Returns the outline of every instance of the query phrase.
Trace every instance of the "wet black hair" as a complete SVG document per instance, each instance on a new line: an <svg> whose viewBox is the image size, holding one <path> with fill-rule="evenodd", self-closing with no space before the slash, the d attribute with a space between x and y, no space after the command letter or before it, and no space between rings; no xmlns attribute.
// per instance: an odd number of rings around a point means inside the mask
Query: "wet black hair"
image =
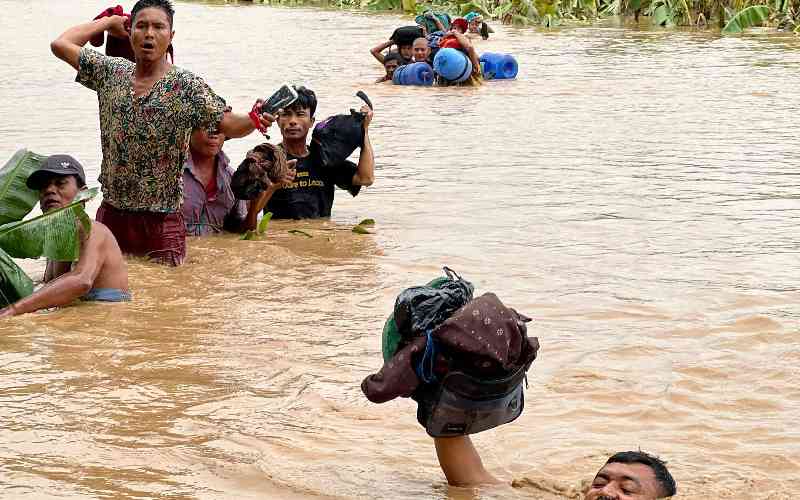
<svg viewBox="0 0 800 500"><path fill-rule="evenodd" d="M138 13L145 8L160 8L166 13L170 24L170 29L173 26L174 10L173 6L170 0L138 0L131 11L131 24L133 24Z"/></svg>
<svg viewBox="0 0 800 500"><path fill-rule="evenodd" d="M660 491L658 492L659 498L675 496L677 489L676 482L666 467L666 463L659 458L641 451L627 451L614 454L607 460L606 465L613 463L621 463L626 464L639 463L650 467L653 471L658 484Z"/></svg>
<svg viewBox="0 0 800 500"><path fill-rule="evenodd" d="M293 86L294 90L297 92L298 96L295 102L288 107L290 109L308 109L311 117L313 118L317 107L317 99L314 91L303 86Z"/></svg>
<svg viewBox="0 0 800 500"><path fill-rule="evenodd" d="M399 65L403 65L405 62L404 58L397 52L389 52L384 56L384 60L383 62L384 66L389 62L393 60L398 62Z"/></svg>

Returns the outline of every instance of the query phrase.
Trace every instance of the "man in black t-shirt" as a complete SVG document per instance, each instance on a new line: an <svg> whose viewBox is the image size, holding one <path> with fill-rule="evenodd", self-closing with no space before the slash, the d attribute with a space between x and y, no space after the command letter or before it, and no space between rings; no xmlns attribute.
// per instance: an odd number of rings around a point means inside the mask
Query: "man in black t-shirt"
<svg viewBox="0 0 800 500"><path fill-rule="evenodd" d="M370 186L374 180L374 156L368 133L368 128L374 112L366 105L360 109L366 115L363 123L364 131L364 144L361 149L358 164L347 161L337 166L323 167L317 155L309 151L307 140L309 132L314 124L314 115L317 105L316 96L312 90L302 87L295 87L299 98L290 106L279 113L277 121L282 135L281 146L287 154L287 159L296 161L293 179L273 184L252 203L248 215L248 226L254 226L257 215L266 205L266 211L272 212L272 217L278 219L295 219L329 217L333 203L335 187L338 186L356 196L362 186Z"/></svg>

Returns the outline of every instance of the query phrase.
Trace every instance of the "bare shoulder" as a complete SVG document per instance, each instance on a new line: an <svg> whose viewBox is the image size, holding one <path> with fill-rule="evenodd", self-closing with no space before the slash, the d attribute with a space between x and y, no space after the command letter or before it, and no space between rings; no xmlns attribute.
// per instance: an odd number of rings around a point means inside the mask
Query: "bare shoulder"
<svg viewBox="0 0 800 500"><path fill-rule="evenodd" d="M92 226L90 235L89 239L94 241L98 245L102 245L107 242L112 241L116 244L116 240L113 234L107 226L100 222L96 221L92 221Z"/></svg>

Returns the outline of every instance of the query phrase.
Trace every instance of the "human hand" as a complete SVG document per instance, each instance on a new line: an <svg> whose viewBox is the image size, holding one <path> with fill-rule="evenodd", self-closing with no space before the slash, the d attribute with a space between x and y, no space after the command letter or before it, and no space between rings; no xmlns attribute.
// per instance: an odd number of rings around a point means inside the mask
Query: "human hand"
<svg viewBox="0 0 800 500"><path fill-rule="evenodd" d="M454 36L459 43L463 49L467 49L472 46L470 41L468 37L464 34L452 27L448 34Z"/></svg>
<svg viewBox="0 0 800 500"><path fill-rule="evenodd" d="M14 308L13 304L1 309L0 310L0 318L11 317L16 315L16 312Z"/></svg>
<svg viewBox="0 0 800 500"><path fill-rule="evenodd" d="M108 19L107 23L108 23L106 30L109 34L111 36L124 39L129 38L130 34L126 27L126 23L129 23L129 17L122 15L115 15L107 18Z"/></svg>
<svg viewBox="0 0 800 500"><path fill-rule="evenodd" d="M364 131L366 132L370 124L373 117L374 112L369 106L363 105L359 111L364 114L364 118L363 125Z"/></svg>
<svg viewBox="0 0 800 500"><path fill-rule="evenodd" d="M256 129L266 136L267 129L277 120L275 116L268 113L262 113L261 108L264 100L257 99L249 115L255 129Z"/></svg>
<svg viewBox="0 0 800 500"><path fill-rule="evenodd" d="M274 183L277 189L285 188L289 186L293 183L296 176L296 169L297 159L289 160L287 162L288 172L280 179Z"/></svg>

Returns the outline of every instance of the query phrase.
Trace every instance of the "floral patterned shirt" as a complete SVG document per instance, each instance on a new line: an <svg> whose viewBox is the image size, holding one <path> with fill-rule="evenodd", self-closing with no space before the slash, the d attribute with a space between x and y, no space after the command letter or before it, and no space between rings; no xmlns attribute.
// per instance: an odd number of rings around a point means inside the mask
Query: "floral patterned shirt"
<svg viewBox="0 0 800 500"><path fill-rule="evenodd" d="M216 95L201 78L182 68L172 66L145 96L134 97L133 80L135 64L122 58L108 57L84 46L80 53L77 82L97 92L98 97L102 148L103 156L99 180L102 187L104 200L117 209L138 211L175 212L180 208L183 195L182 170L187 157L190 134L194 128L216 126L222 119L226 101Z"/></svg>

